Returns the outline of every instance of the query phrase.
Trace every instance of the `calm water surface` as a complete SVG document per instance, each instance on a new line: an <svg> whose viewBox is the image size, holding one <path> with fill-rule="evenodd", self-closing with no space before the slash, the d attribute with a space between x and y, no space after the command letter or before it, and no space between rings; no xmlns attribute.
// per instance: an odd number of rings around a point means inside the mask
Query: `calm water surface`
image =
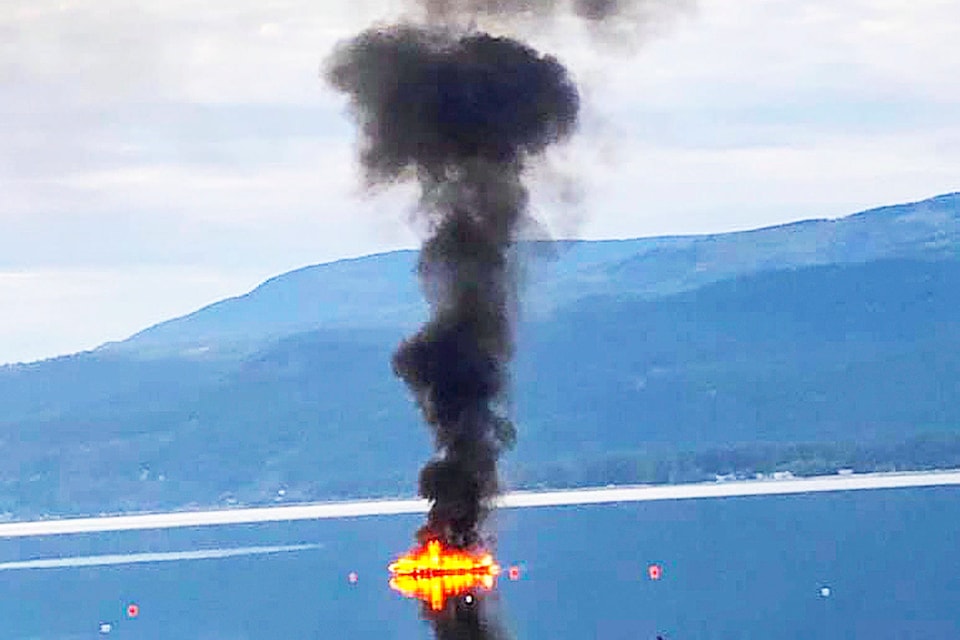
<svg viewBox="0 0 960 640"><path fill-rule="evenodd" d="M929 488L822 494L563 507L505 511L496 515L500 538L498 557L503 565L523 564L520 581L501 580L497 594L503 617L518 640L531 639L712 639L878 639L957 640L960 628L960 488ZM47 558L309 544L318 547L266 555L92 567L0 569L0 638L5 640L126 639L216 640L411 639L431 637L414 603L387 589L385 564L409 547L420 516L389 517L0 540L0 563ZM651 580L646 569L655 562L664 568L661 580ZM126 606L134 602L141 608L136 619L126 617ZM346 580L351 571L360 577L355 585ZM104 621L112 626L106 635L99 630Z"/></svg>

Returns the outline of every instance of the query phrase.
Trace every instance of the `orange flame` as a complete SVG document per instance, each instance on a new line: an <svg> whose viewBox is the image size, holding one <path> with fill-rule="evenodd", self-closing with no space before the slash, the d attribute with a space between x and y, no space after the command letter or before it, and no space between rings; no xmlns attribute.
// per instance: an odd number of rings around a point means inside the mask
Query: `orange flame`
<svg viewBox="0 0 960 640"><path fill-rule="evenodd" d="M496 577L500 572L500 568L489 553L472 554L461 550L445 548L439 540L432 540L424 546L400 558L388 567L391 574L390 587L408 597L417 598L429 605L433 611L442 611L447 598L459 596L478 589L491 590L494 586Z"/></svg>

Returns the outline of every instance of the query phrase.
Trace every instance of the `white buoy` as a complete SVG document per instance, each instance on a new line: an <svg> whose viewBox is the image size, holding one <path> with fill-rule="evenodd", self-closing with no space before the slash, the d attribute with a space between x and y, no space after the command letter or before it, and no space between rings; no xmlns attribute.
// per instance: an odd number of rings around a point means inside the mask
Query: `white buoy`
<svg viewBox="0 0 960 640"><path fill-rule="evenodd" d="M828 587L822 587L820 590L820 595L825 598L830 596L831 594L831 589Z"/></svg>
<svg viewBox="0 0 960 640"><path fill-rule="evenodd" d="M112 630L112 625L109 623L101 623L99 626L99 632L104 635L109 634Z"/></svg>

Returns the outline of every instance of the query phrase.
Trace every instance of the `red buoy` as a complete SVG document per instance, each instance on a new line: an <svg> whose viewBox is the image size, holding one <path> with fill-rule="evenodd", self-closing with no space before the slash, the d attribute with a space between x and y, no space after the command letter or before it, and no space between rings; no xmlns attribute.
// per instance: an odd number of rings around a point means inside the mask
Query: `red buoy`
<svg viewBox="0 0 960 640"><path fill-rule="evenodd" d="M651 564L648 568L648 575L651 580L660 580L662 576L662 567L657 564Z"/></svg>

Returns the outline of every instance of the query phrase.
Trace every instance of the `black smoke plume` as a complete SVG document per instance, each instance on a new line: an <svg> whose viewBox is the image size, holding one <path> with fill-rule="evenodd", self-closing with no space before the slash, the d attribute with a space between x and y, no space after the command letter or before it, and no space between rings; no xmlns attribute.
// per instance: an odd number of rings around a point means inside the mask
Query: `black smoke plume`
<svg viewBox="0 0 960 640"><path fill-rule="evenodd" d="M589 23L641 21L657 5L688 0L409 0L422 10L427 26L398 25L365 31L336 49L325 72L328 82L348 96L361 133L361 161L370 186L414 179L421 188L419 210L431 233L420 253L419 275L432 317L419 332L402 343L393 357L393 368L413 392L434 435L437 454L421 471L418 490L431 504L428 520L418 535L421 543L434 538L465 549L480 544L483 521L498 490L497 459L517 437L504 407L512 352L517 283L511 248L521 230L533 225L528 213L528 193L522 180L531 160L575 131L579 112L579 93L564 67L553 57L543 55L519 41L462 28L463 22L484 15L507 20L521 14L538 19L568 10ZM483 598L453 599L440 615L424 610L440 640L491 640L507 636Z"/></svg>
<svg viewBox="0 0 960 640"><path fill-rule="evenodd" d="M506 640L509 635L481 595L470 594L448 600L442 612L424 611L424 617L432 622L438 640Z"/></svg>
<svg viewBox="0 0 960 640"><path fill-rule="evenodd" d="M422 189L420 208L432 231L420 254L419 275L433 315L427 325L401 345L394 357L394 369L415 394L425 419L434 433L438 454L420 473L420 493L433 504L420 539L437 538L460 548L479 543L480 525L498 486L496 463L500 452L514 442L514 428L501 407L508 380L507 366L513 351L512 321L516 287L509 250L527 216L528 193L521 180L529 159L574 132L579 108L578 92L561 63L515 40L478 33L458 34L444 30L400 26L364 32L335 52L327 79L349 97L362 134L361 158L368 178L373 183L415 178Z"/></svg>

